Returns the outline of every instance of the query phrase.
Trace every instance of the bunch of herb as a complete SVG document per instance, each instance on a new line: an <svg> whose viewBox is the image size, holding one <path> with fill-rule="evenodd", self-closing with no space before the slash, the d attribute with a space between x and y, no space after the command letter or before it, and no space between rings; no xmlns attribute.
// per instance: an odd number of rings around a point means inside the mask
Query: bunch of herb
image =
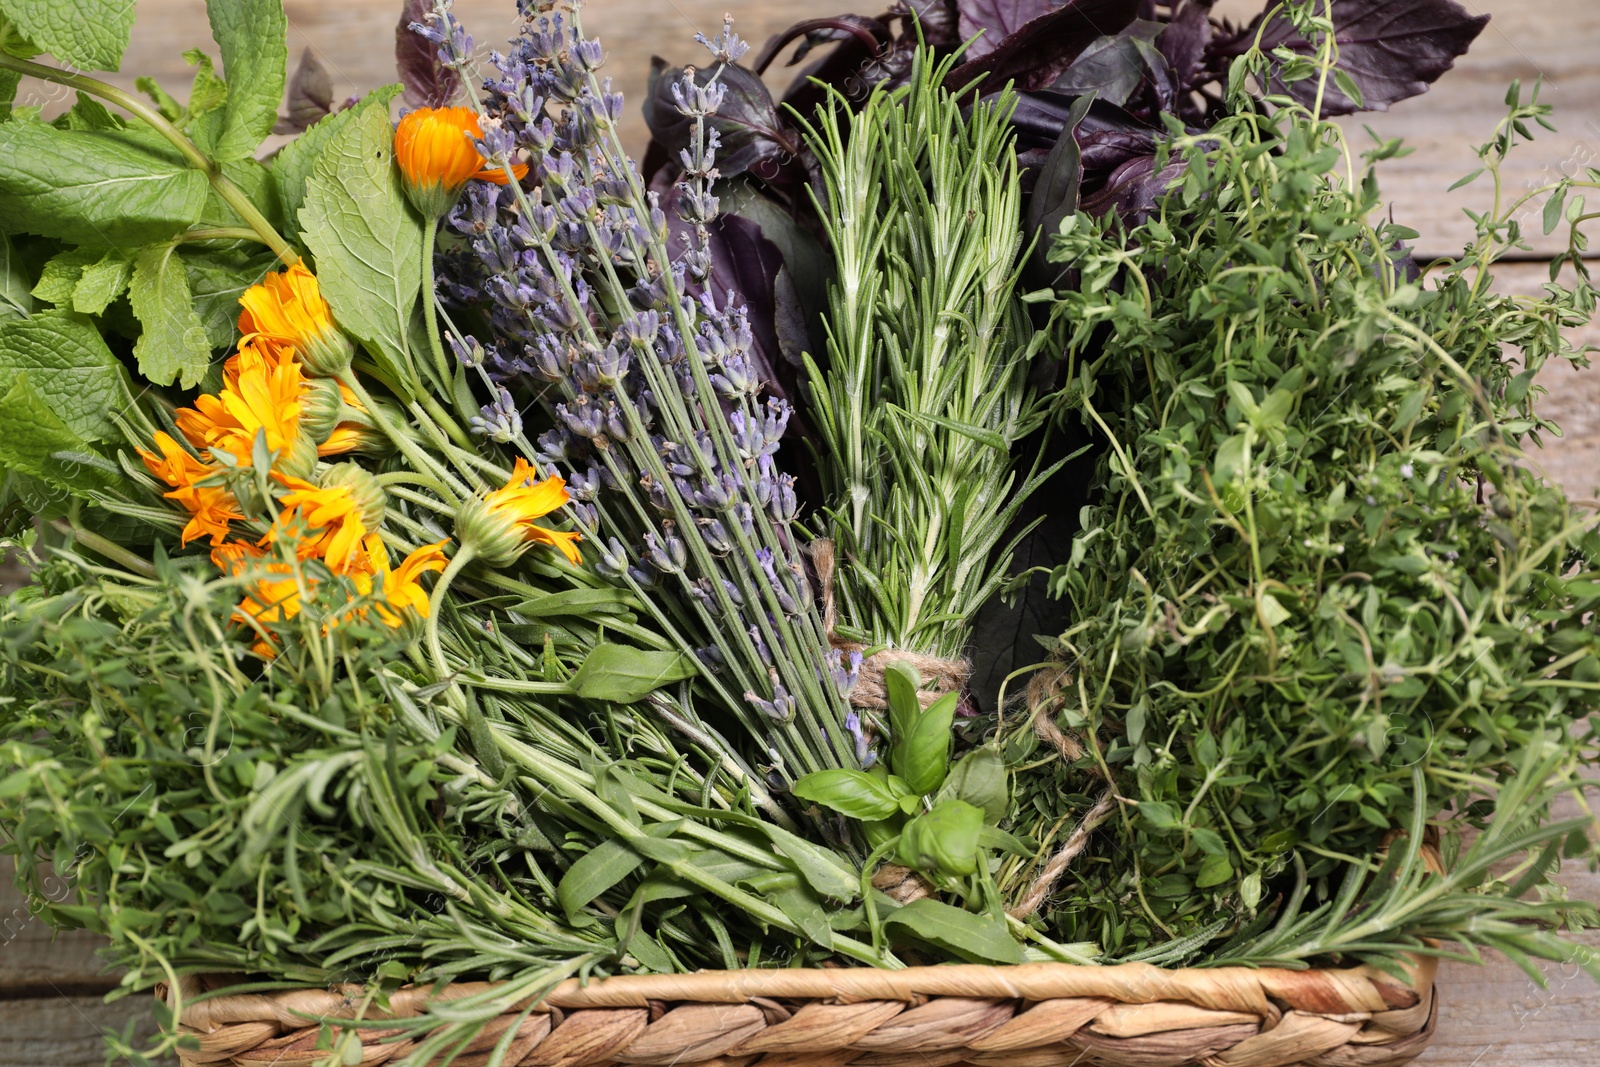
<svg viewBox="0 0 1600 1067"><path fill-rule="evenodd" d="M1593 517L1532 471L1523 447L1555 429L1537 413L1535 375L1552 360L1586 363L1561 332L1593 316L1596 293L1581 262L1583 205L1567 191L1595 187L1596 174L1510 201L1498 176L1503 158L1549 110L1511 90L1509 115L1479 154L1496 192L1470 248L1415 280L1393 253L1413 233L1384 220L1371 165L1400 151L1398 143L1378 144L1359 171L1338 129L1296 101L1332 86L1326 49L1301 90L1258 106L1236 91L1233 115L1204 137L1172 129L1177 183L1142 226L1069 217L1050 252L1079 282L1048 298L1068 359L1060 411L1089 425L1103 441L1095 501L1052 588L1072 606L1073 622L1057 641L1063 680L1045 711L1083 750L1070 765L1051 754L1021 780L1041 840L1071 828L1061 805L1109 789L1117 807L1040 914L1055 937L1101 941L1110 957L1300 961L1329 953L1380 954L1418 949L1420 936L1552 957L1570 951L1521 927L1478 922L1536 887L1548 903L1528 906L1522 917L1553 923L1563 912L1551 875L1557 853L1590 854L1580 823L1546 821L1552 797L1581 791L1580 771L1597 758L1593 722L1600 650L1592 625L1600 547ZM1547 193L1546 229L1570 221L1572 279L1533 298L1494 295L1490 268L1521 241L1518 212ZM1486 826L1484 842L1442 880L1428 880L1414 865L1424 836ZM1528 852L1516 874L1499 881L1481 860L1501 846ZM1235 66L1234 82L1273 77L1258 53ZM1034 873L1018 864L1001 883L1019 897Z"/></svg>
<svg viewBox="0 0 1600 1067"><path fill-rule="evenodd" d="M459 204L448 222L463 244L448 258L441 282L456 315L479 324L457 347L463 358L484 371L501 398L484 409L478 426L541 466L568 474L577 525L595 546L598 570L627 589L698 670L697 700L677 706L672 720L742 778L771 817L788 822L781 794L801 774L856 764L846 722L855 673L830 649L793 527L799 507L794 478L774 461L791 411L785 400L768 395L753 356L749 315L739 299L713 284L709 232L719 208L711 187L721 144L709 122L726 95L716 76L745 50L729 26L706 44L712 55L708 78L677 80L674 105L692 131L674 204L689 240L674 245L663 204L645 185L616 132L622 100L595 73L605 58L599 42L584 37L578 3L531 19L485 84L484 149L493 156L527 152L530 187L476 188ZM439 43L443 62L466 72L473 65L469 39L441 0L423 30ZM524 433L521 411L530 407L539 423Z"/></svg>
<svg viewBox="0 0 1600 1067"><path fill-rule="evenodd" d="M818 438L817 463L828 509L820 530L835 542L842 561L835 580L844 634L861 642L950 660L966 654L974 614L1004 581L1009 560L1005 540L1018 508L1044 477L1036 470L1018 478L1020 443L1040 422L1037 392L1027 382L1031 328L1015 290L1023 241L1018 169L1007 128L1010 103L1005 96L962 114L961 100L941 87L951 65L922 52L906 88L879 91L854 115L837 99L808 134L819 161L827 198L820 202L835 262L825 360L806 359L806 383Z"/></svg>

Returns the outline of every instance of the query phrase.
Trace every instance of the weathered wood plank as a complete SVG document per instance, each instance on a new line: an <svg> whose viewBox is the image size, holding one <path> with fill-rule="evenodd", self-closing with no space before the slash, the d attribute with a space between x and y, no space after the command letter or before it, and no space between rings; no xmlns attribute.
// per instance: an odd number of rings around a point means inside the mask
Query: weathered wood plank
<svg viewBox="0 0 1600 1067"><path fill-rule="evenodd" d="M19 1001L0 998L0 1067L101 1067L106 1061L105 1036L123 1033L130 1020L136 1020L136 1039L147 1039L154 1031L147 1005L130 1000L107 1004L97 997L70 995L54 995L43 998Z"/></svg>
<svg viewBox="0 0 1600 1067"><path fill-rule="evenodd" d="M116 987L117 977L106 973L95 952L103 940L82 930L58 934L34 914L13 883L13 870L10 858L0 858L0 1000L68 994L79 995L102 995ZM46 887L47 893L65 898L65 882L57 882Z"/></svg>

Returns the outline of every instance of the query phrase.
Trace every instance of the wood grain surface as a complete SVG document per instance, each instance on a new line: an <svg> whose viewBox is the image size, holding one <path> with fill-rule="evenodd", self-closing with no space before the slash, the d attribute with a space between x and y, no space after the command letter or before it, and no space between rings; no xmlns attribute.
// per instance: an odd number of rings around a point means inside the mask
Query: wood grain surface
<svg viewBox="0 0 1600 1067"><path fill-rule="evenodd" d="M1475 167L1471 148L1488 137L1502 114L1506 83L1544 81L1541 98L1556 106L1557 134L1544 134L1508 165L1506 190L1511 196L1585 166L1600 166L1600 1L1586 0L1461 0L1467 8L1494 16L1473 50L1429 95L1397 105L1390 113L1358 116L1345 123L1355 145L1365 144L1364 125L1383 137L1403 136L1416 151L1382 166L1383 185L1397 218L1423 233L1417 247L1425 258L1457 251L1471 231L1461 209L1486 206L1493 192L1483 183L1447 194L1449 184ZM0 1067L93 1067L103 1062L102 1035L146 1013L139 1000L105 1003L100 998L117 984L95 957L96 939L80 933L52 938L10 885L9 868L0 863ZM1478 966L1447 962L1439 979L1442 1006L1438 1038L1418 1063L1428 1067L1591 1067L1600 1064L1600 990L1575 968L1545 967L1545 989L1502 958ZM850 9L848 0L589 0L585 28L602 37L611 55L606 71L630 100L624 134L636 150L645 140L637 105L653 53L680 63L697 59L694 32L714 33L725 10L735 15L740 31L754 42L801 18ZM309 47L334 75L336 93L349 95L391 82L396 0L287 0L292 58ZM1584 500L1600 497L1600 371L1556 367L1544 372L1545 412L1566 431L1534 458L1550 477ZM135 74L153 74L180 97L191 75L180 54L193 46L213 52L202 0L138 0L133 46L116 81L130 88ZM1529 207L1530 263L1503 266L1496 277L1503 292L1535 292L1547 276L1542 262L1556 247L1537 233L1538 203ZM483 48L498 46L512 27L512 0L457 0L456 7ZM1600 875L1570 868L1562 878L1575 898L1600 900ZM1261 6L1252 0L1221 0L1219 12L1245 19ZM60 105L50 88L25 84L23 102ZM1591 326L1579 339L1600 346L1600 326ZM771 80L780 87L789 75L781 70ZM1600 936L1589 934L1585 942L1600 948Z"/></svg>

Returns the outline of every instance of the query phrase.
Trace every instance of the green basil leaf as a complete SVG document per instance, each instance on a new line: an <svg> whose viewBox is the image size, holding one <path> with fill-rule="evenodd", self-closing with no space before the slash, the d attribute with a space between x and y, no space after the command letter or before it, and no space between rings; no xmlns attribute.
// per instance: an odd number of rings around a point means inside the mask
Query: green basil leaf
<svg viewBox="0 0 1600 1067"><path fill-rule="evenodd" d="M141 249L136 255L129 293L132 309L143 328L134 350L140 373L156 385L169 385L176 379L186 388L195 385L206 371L211 359L211 348L205 327L195 309L184 265L174 245L166 244Z"/></svg>
<svg viewBox="0 0 1600 1067"><path fill-rule="evenodd" d="M960 800L948 799L939 802L929 811L909 821L902 831L897 851L901 863L917 871L942 873L952 877L965 877L976 873L979 861L979 839L984 826L983 810Z"/></svg>
<svg viewBox="0 0 1600 1067"><path fill-rule="evenodd" d="M959 699L957 694L949 693L933 703L910 726L909 731L896 737L890 756L890 764L895 774L903 778L915 793L924 795L938 789L945 779L949 768L949 754L954 716Z"/></svg>
<svg viewBox="0 0 1600 1067"><path fill-rule="evenodd" d="M996 825L1004 818L1010 808L1010 791L1009 774L1003 757L995 747L987 746L970 751L955 763L939 795L959 799L982 810L987 824Z"/></svg>
<svg viewBox="0 0 1600 1067"><path fill-rule="evenodd" d="M100 441L113 435L117 429L108 416L124 401L121 366L91 322L66 311L45 311L25 320L10 321L0 325L0 383L7 385L25 372L35 394L73 434L84 441Z"/></svg>
<svg viewBox="0 0 1600 1067"><path fill-rule="evenodd" d="M601 643L591 651L570 681L574 695L584 699L618 703L633 703L666 685L695 676L698 672L693 659L681 653L666 651L648 651L612 643Z"/></svg>
<svg viewBox="0 0 1600 1067"><path fill-rule="evenodd" d="M250 157L275 124L287 79L287 23L281 0L207 0L207 9L213 36L221 51L224 75L228 85L221 130L216 142L214 158L224 161Z"/></svg>
<svg viewBox="0 0 1600 1067"><path fill-rule="evenodd" d="M313 167L299 215L303 238L315 256L321 289L341 326L367 346L387 375L401 382L415 381L406 336L419 293L423 236L422 223L406 201L393 160L393 134L386 111L367 106L333 136Z"/></svg>
<svg viewBox="0 0 1600 1067"><path fill-rule="evenodd" d="M987 915L975 915L931 898L924 898L898 909L885 919L885 931L899 931L969 961L978 963L1017 964L1022 962L1021 948L1011 936L1003 920Z"/></svg>
<svg viewBox="0 0 1600 1067"><path fill-rule="evenodd" d="M0 8L36 46L51 53L66 65L89 70L118 71L123 53L128 47L134 15L134 3L130 0L2 0Z"/></svg>
<svg viewBox="0 0 1600 1067"><path fill-rule="evenodd" d="M833 769L807 774L793 784L790 792L799 799L817 804L854 819L872 821L884 819L899 810L897 798L882 781L864 772L850 769Z"/></svg>
<svg viewBox="0 0 1600 1067"><path fill-rule="evenodd" d="M38 122L0 123L0 227L13 232L30 232L75 244L101 248L143 244L170 238L190 227L204 211L209 185L203 174L142 146L124 132L62 131Z"/></svg>
<svg viewBox="0 0 1600 1067"><path fill-rule="evenodd" d="M898 738L908 733L922 710L918 694L920 680L914 668L902 662L893 662L885 669L885 683L890 719L890 730L892 737Z"/></svg>

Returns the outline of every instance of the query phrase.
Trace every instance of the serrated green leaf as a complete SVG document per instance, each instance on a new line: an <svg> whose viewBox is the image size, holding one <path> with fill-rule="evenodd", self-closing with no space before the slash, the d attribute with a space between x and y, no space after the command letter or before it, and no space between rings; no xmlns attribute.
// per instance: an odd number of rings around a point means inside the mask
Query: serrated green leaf
<svg viewBox="0 0 1600 1067"><path fill-rule="evenodd" d="M369 106L335 134L313 166L300 216L303 238L315 256L322 293L345 330L361 341L395 380L413 381L407 336L419 293L423 235L422 223L406 201L393 160L392 132L386 112Z"/></svg>
<svg viewBox="0 0 1600 1067"><path fill-rule="evenodd" d="M0 467L39 479L59 489L78 494L106 488L118 481L111 463L100 456L58 416L33 388L26 373L20 373L11 379L0 400Z"/></svg>
<svg viewBox="0 0 1600 1067"><path fill-rule="evenodd" d="M85 268L99 261L103 254L102 250L73 248L56 254L45 264L39 280L32 290L32 296L42 301L70 309L74 292Z"/></svg>
<svg viewBox="0 0 1600 1067"><path fill-rule="evenodd" d="M900 931L971 962L982 963L1015 964L1022 962L1021 948L1010 935L1004 922L992 916L972 914L931 898L923 898L897 910L884 921L886 931Z"/></svg>
<svg viewBox="0 0 1600 1067"><path fill-rule="evenodd" d="M173 244L147 247L137 253L129 289L131 306L143 329L134 350L141 376L158 385L169 385L176 379L186 388L197 384L211 362L211 349L206 330L195 310L184 265Z"/></svg>
<svg viewBox="0 0 1600 1067"><path fill-rule="evenodd" d="M213 35L222 54L223 72L229 86L220 129L212 155L221 162L249 158L274 126L287 79L287 24L281 0L208 0L207 9Z"/></svg>
<svg viewBox="0 0 1600 1067"><path fill-rule="evenodd" d="M202 174L140 145L128 132L63 131L37 122L0 123L0 229L37 234L80 245L102 248L142 244L173 237L193 224L204 210L209 184Z"/></svg>
<svg viewBox="0 0 1600 1067"><path fill-rule="evenodd" d="M129 42L134 15L134 3L129 0L3 0L0 8L32 42L69 66L92 70L116 71Z"/></svg>
<svg viewBox="0 0 1600 1067"><path fill-rule="evenodd" d="M278 265L276 257L267 251L256 254L234 253L205 253L182 249L180 254L186 268L195 310L204 325L211 348L216 351L231 348L238 338L239 298L245 290L261 281L264 276Z"/></svg>
<svg viewBox="0 0 1600 1067"><path fill-rule="evenodd" d="M114 435L116 429L109 416L123 401L122 368L90 321L65 311L44 311L26 320L9 322L0 327L0 387L8 386L18 375L27 374L35 394L80 440L99 441Z"/></svg>
<svg viewBox="0 0 1600 1067"><path fill-rule="evenodd" d="M401 92L402 86L395 84L375 90L354 107L323 118L283 148L273 159L272 168L285 226L284 235L292 241L297 240L300 232L299 213L305 199L308 180L317 161L332 140L366 109L377 108L387 116L390 103Z"/></svg>
<svg viewBox="0 0 1600 1067"><path fill-rule="evenodd" d="M692 659L680 653L667 651L649 651L612 643L601 643L594 648L570 680L573 693L583 699L619 703L633 703L666 685L692 677L698 672Z"/></svg>
<svg viewBox="0 0 1600 1067"><path fill-rule="evenodd" d="M13 114L16 92L20 85L20 74L10 70L0 70L0 122L9 121Z"/></svg>
<svg viewBox="0 0 1600 1067"><path fill-rule="evenodd" d="M132 271L132 261L120 251L115 249L108 252L97 262L84 268L72 293L72 310L85 315L99 315L127 289Z"/></svg>

